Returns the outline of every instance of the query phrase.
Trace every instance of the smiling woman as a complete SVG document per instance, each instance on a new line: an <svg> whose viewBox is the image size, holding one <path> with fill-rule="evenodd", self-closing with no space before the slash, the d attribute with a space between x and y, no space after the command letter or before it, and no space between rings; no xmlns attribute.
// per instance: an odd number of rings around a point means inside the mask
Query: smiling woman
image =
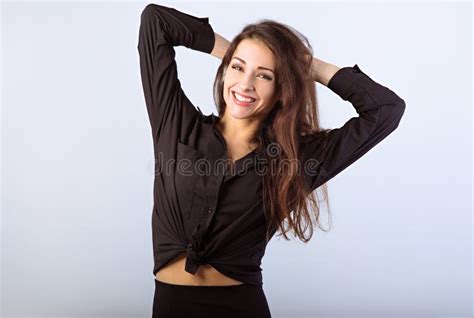
<svg viewBox="0 0 474 318"><path fill-rule="evenodd" d="M312 47L306 37L293 28L273 20L263 19L247 26L230 43L217 34L213 52L224 52L214 83L214 96L219 116L217 126L229 144L240 150L238 157L251 148L268 151L271 147L271 156L266 156L267 166L280 173L263 173L262 177L265 212L268 222L267 238L278 228L283 236L288 239L286 234L289 229L293 230L296 236L307 243L312 235L313 216L318 226L320 208L317 188L321 193L329 208L326 182L338 174L361 157L396 129L405 109L405 102L391 90L375 82L356 65L342 68L313 57ZM320 128L315 82L328 87L346 101L350 101L359 115L347 121L342 127L331 129ZM251 103L239 100L233 93L256 99ZM304 235L309 228L309 237ZM286 221L289 228L284 227Z"/></svg>
<svg viewBox="0 0 474 318"><path fill-rule="evenodd" d="M259 124L271 108L275 98L275 89L274 70L276 63L274 55L264 43L256 39L249 38L242 40L236 50L231 62L230 68L228 67L225 73L224 80L224 99L227 107L220 119L228 125L222 126L227 128L223 135L230 137L227 139L240 140L249 144L250 139L259 128ZM232 120L234 117L241 120Z"/></svg>
<svg viewBox="0 0 474 318"><path fill-rule="evenodd" d="M357 66L340 68L312 57L312 49L305 37L290 27L272 20L264 20L248 25L229 43L212 29L208 18L199 18L165 6L150 4L142 11L138 46L142 84L153 137L157 172L177 160L188 160L193 166L204 160L207 166L206 173L182 174L180 169L172 168L171 173L155 173L152 221L155 288L152 317L272 317L263 289L261 262L268 242L279 229L287 240L285 224L303 241L309 241L313 228L312 217L320 218L316 188L326 192L325 183L364 155L397 127L405 108L404 101L391 90L374 81ZM206 116L188 99L181 87L178 75L174 47L180 45L222 58L214 83L214 97L219 116ZM322 129L319 125L315 86L315 81L327 87L353 106L360 116L349 119L341 128ZM220 165L222 160L233 163L229 164ZM310 237L304 236L309 227Z"/></svg>

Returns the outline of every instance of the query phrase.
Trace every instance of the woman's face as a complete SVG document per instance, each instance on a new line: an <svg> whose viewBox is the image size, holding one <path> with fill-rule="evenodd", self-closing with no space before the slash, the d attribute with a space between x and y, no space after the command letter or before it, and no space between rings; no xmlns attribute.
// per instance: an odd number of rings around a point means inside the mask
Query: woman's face
<svg viewBox="0 0 474 318"><path fill-rule="evenodd" d="M260 41L253 39L246 39L241 41L235 51L225 72L224 81L223 94L226 105L225 112L235 118L240 119L253 117L260 118L265 118L266 114L270 111L274 100L276 74L275 73L275 58L272 52ZM252 101L245 100L241 101L237 99L239 93L248 97L252 98Z"/></svg>

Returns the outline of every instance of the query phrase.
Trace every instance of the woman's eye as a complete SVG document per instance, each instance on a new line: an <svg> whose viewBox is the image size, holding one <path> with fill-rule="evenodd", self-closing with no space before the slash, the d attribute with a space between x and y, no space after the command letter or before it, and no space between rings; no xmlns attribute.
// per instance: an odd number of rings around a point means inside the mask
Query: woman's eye
<svg viewBox="0 0 474 318"><path fill-rule="evenodd" d="M240 71L242 68L240 66L236 65L232 65L232 68L238 70L236 71ZM272 78L266 75L262 74L262 77L266 79L267 80L272 80Z"/></svg>
<svg viewBox="0 0 474 318"><path fill-rule="evenodd" d="M242 68L239 67L241 66L236 65L233 65L232 68L237 70Z"/></svg>

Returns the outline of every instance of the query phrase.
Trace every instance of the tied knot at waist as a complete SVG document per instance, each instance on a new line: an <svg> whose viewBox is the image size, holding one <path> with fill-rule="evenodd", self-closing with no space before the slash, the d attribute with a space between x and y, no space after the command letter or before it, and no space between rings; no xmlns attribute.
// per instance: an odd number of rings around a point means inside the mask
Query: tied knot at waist
<svg viewBox="0 0 474 318"><path fill-rule="evenodd" d="M194 275L200 265L206 264L205 261L204 251L202 249L202 243L199 231L201 227L200 222L195 228L192 235L193 242L188 244L187 249L185 269L188 272Z"/></svg>
<svg viewBox="0 0 474 318"><path fill-rule="evenodd" d="M206 264L206 260L202 250L196 250L192 244L193 243L189 243L187 249L186 259L185 270L190 273L194 275L200 265Z"/></svg>

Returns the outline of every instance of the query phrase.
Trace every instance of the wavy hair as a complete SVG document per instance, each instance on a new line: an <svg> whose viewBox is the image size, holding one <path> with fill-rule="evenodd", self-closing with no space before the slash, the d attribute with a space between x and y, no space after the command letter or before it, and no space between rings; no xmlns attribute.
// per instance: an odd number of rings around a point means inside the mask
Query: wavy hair
<svg viewBox="0 0 474 318"><path fill-rule="evenodd" d="M300 152L300 146L301 136L327 130L320 127L319 122L318 107L315 84L311 72L313 49L307 38L298 31L289 26L270 19L264 19L251 24L247 24L238 35L233 38L218 68L213 87L214 98L219 116L223 116L226 106L223 94L225 72L239 43L245 39L256 39L265 44L272 52L276 58L275 87L275 94L279 97L263 121L260 130L252 140L260 151L265 148L267 153L272 153L269 163L273 168L267 169L263 179L264 210L268 223L267 242L269 238L270 232L275 233L278 229L287 241L287 231L292 230L295 236L305 243L310 240L313 234L313 218L323 232L319 221L320 211L319 190L324 196L324 200L327 204L330 216L327 186L326 183L311 192L301 173ZM304 235L309 228L309 237ZM275 170L279 173L269 173Z"/></svg>

